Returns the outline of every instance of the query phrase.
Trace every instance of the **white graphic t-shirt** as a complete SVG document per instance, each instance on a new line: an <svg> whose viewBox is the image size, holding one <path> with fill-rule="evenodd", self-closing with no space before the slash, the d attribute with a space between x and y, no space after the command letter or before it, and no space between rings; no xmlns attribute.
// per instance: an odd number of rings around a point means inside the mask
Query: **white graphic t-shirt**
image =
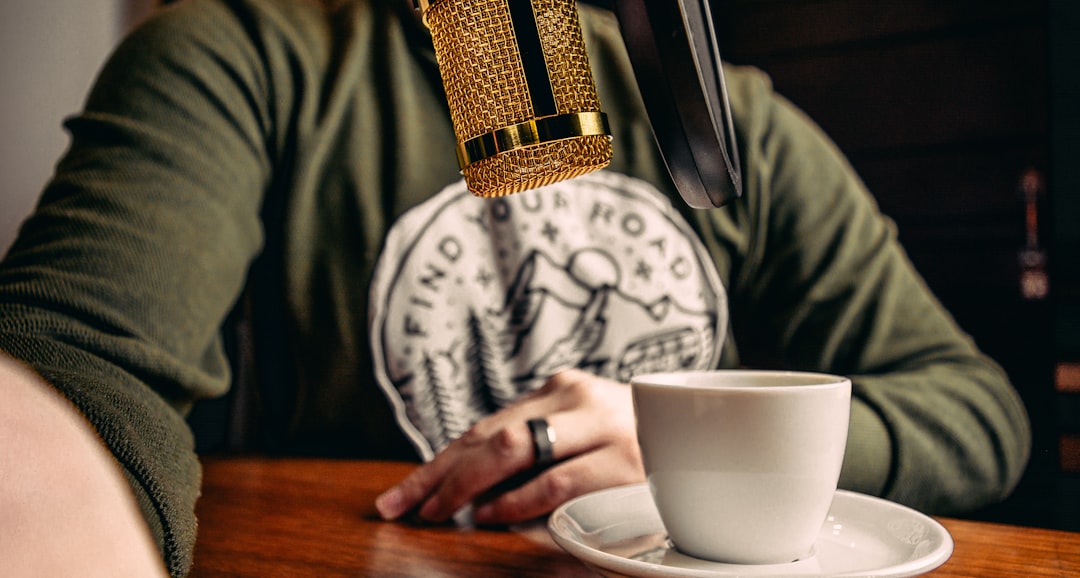
<svg viewBox="0 0 1080 578"><path fill-rule="evenodd" d="M661 193L651 185L607 170L499 199L475 198L460 181L403 215L390 230L371 285L371 338L378 382L394 406L398 422L426 460L482 418L507 405L523 393L536 389L557 371L573 367L623 382L641 372L712 368L718 360L728 320L726 294L711 259L695 233Z"/></svg>

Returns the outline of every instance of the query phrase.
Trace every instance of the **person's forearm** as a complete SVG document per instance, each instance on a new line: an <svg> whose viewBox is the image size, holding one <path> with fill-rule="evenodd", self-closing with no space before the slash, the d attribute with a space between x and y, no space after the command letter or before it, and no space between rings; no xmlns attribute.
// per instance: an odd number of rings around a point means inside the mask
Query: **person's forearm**
<svg viewBox="0 0 1080 578"><path fill-rule="evenodd" d="M63 576L142 577L165 576L165 567L118 467L98 439L94 431L73 406L47 386L39 377L0 353L0 556L7 576Z"/></svg>

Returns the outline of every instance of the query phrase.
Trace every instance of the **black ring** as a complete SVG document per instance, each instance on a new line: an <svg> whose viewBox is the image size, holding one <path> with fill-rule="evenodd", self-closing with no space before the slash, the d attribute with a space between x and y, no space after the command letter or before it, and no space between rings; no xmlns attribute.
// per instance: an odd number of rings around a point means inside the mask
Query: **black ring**
<svg viewBox="0 0 1080 578"><path fill-rule="evenodd" d="M554 458L553 445L556 438L555 433L548 422L545 418L535 418L527 420L527 424L532 436L534 453L535 465L539 467L545 467L554 462Z"/></svg>

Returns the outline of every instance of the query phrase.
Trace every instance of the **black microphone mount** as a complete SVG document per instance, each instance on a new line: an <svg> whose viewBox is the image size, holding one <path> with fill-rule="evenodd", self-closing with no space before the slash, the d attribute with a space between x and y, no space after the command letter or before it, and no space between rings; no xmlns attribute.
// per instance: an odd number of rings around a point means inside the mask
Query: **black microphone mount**
<svg viewBox="0 0 1080 578"><path fill-rule="evenodd" d="M714 22L709 0L610 0L610 8L615 12L657 143L674 183L687 204L695 208L720 207L742 194L742 179L733 123Z"/></svg>

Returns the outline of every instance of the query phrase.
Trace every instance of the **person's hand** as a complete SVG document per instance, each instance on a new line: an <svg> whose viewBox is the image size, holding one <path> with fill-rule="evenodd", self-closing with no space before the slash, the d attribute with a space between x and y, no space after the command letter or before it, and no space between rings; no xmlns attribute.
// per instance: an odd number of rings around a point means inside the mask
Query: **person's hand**
<svg viewBox="0 0 1080 578"><path fill-rule="evenodd" d="M587 492L645 480L636 437L630 386L574 370L566 370L555 375L541 388L512 405L478 422L467 432L449 445L430 462L419 467L397 485L376 498L376 507L383 519L395 519L415 510L420 519L432 522L445 521L466 505L474 504L473 520L479 524L509 524L529 520L546 514L564 501ZM507 481L535 466L533 437L526 421L544 417L555 434L552 450L554 463L519 486L503 489Z"/></svg>

